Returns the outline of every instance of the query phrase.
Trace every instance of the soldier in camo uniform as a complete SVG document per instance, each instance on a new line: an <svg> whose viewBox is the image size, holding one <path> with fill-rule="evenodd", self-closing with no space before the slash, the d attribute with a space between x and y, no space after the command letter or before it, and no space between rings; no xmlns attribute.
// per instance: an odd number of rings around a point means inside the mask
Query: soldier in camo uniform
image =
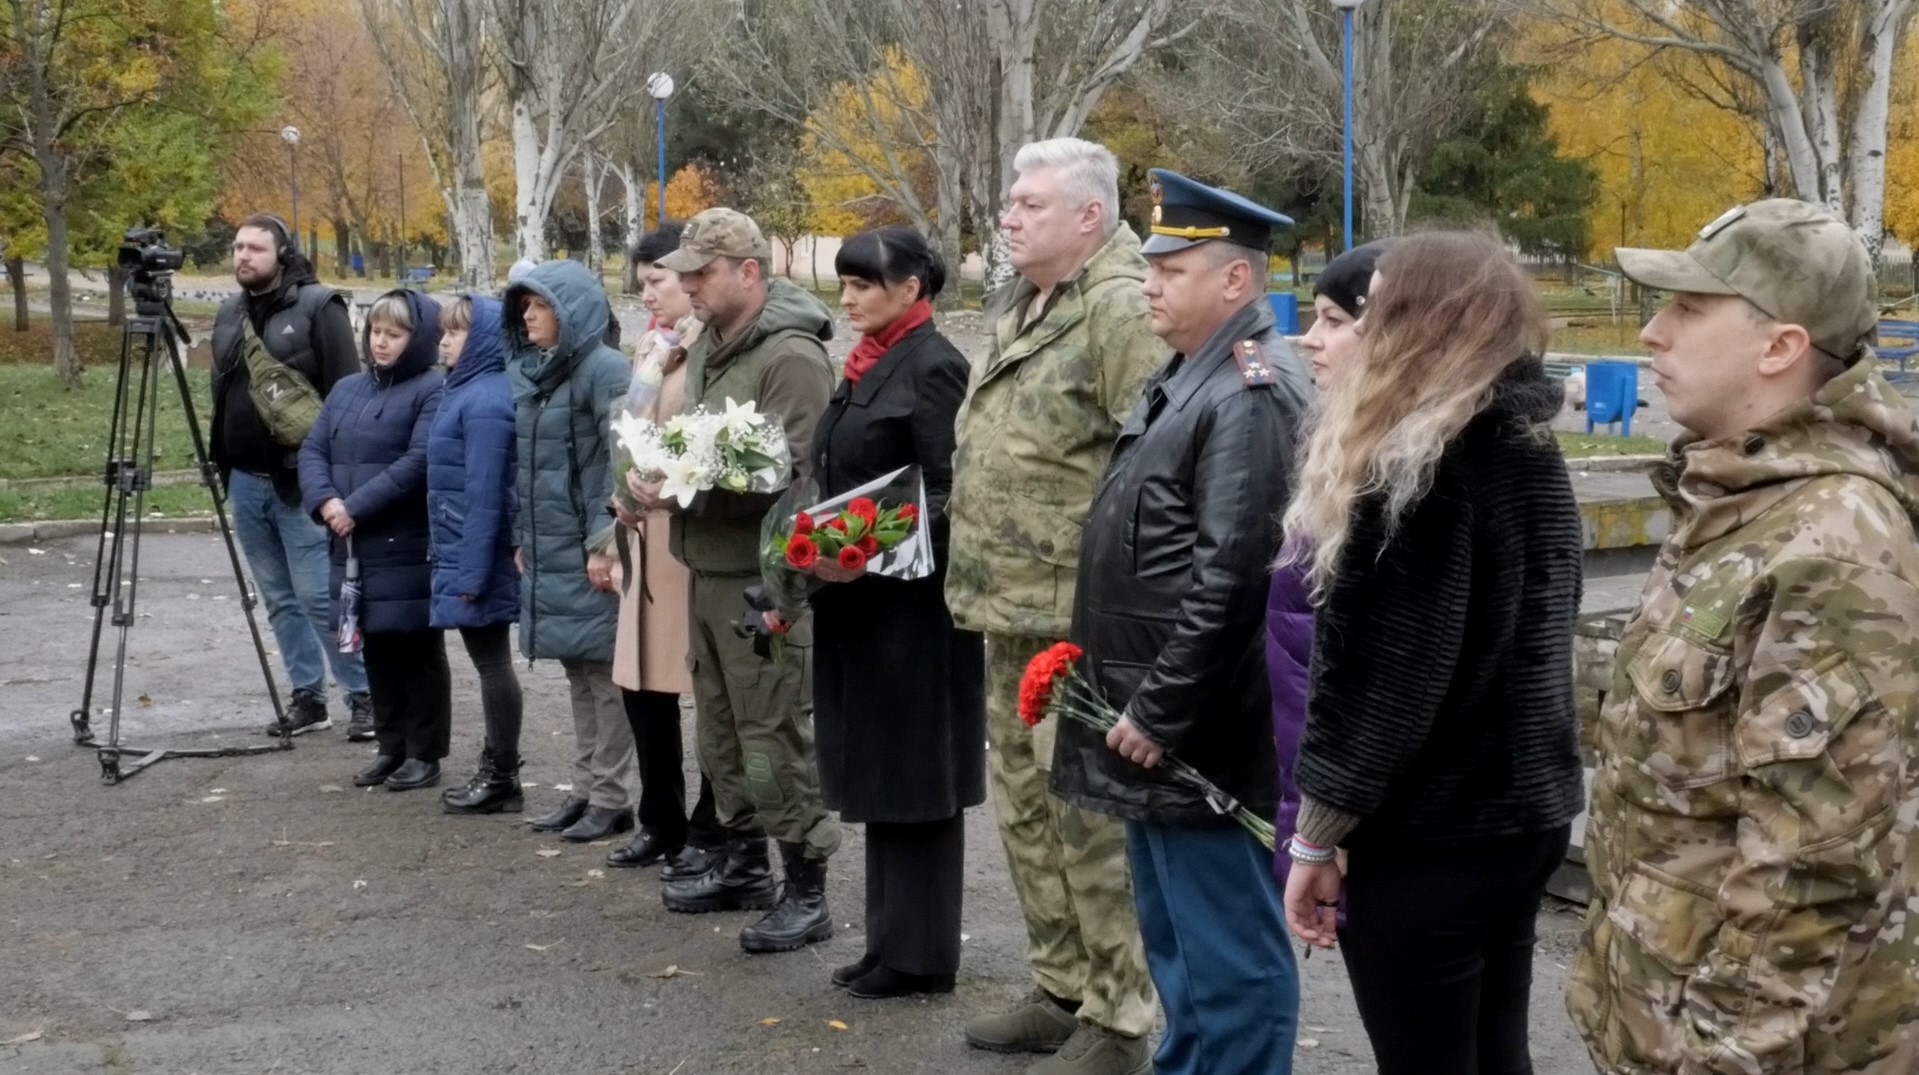
<svg viewBox="0 0 1919 1075"><path fill-rule="evenodd" d="M1708 226L1688 251L1617 251L1625 275L1676 297L1641 333L1675 419L1689 431L1653 476L1674 510L1674 525L1619 647L1614 684L1602 712L1587 853L1595 894L1569 992L1570 1012L1605 1075L1911 1075L1919 1070L1919 867L1912 835L1919 815L1919 571L1919 419L1881 375L1869 345L1875 327L1874 280L1866 251L1845 223L1809 203L1773 199L1738 208Z"/></svg>
<svg viewBox="0 0 1919 1075"><path fill-rule="evenodd" d="M1010 871L1026 919L1036 992L1011 1011L974 1019L965 1030L971 1045L997 1051L1051 1052L1028 1075L1142 1075L1152 1067L1146 1037L1155 1022L1156 999L1146 966L1127 865L1125 831L1120 820L1072 807L1049 794L1054 721L1029 730L1017 716L1017 687L1027 661L1069 631L1082 527L1119 430L1165 352L1149 326L1140 241L1118 218L1117 162L1106 148L1076 139L1059 139L1023 147L1003 222L1018 279L988 300L994 346L974 364L957 428L947 601L960 627L986 632L989 771Z"/></svg>

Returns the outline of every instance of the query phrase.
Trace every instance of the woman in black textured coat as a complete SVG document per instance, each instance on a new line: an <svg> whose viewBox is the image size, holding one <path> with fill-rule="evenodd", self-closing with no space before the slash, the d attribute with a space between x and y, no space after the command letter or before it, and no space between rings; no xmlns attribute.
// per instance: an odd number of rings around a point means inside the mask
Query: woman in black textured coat
<svg viewBox="0 0 1919 1075"><path fill-rule="evenodd" d="M1320 395L1295 498L1285 517L1287 559L1303 564L1317 605L1307 720L1296 772L1302 798L1286 893L1288 923L1307 942L1329 947L1337 935L1381 1075L1493 1075L1529 1071L1527 1021L1535 920L1548 878L1562 860L1583 793L1572 696L1571 636L1580 598L1583 535L1567 471L1549 427L1563 394L1541 365L1545 321L1531 281L1496 239L1473 233L1436 233L1399 240L1379 261L1358 328L1362 343ZM1343 928L1335 921L1343 874L1349 915Z"/></svg>
<svg viewBox="0 0 1919 1075"><path fill-rule="evenodd" d="M967 383L967 361L931 323L930 300L943 285L944 267L923 238L909 229L886 228L852 237L836 258L843 307L862 336L816 433L813 446L821 499L835 497L908 464L920 465L938 570L929 578L910 581L865 576L827 583L814 594L814 671L817 754L824 800L848 822L866 822L867 953L860 961L834 971L833 981L866 998L952 990L959 961L964 838L963 810L984 800L984 651L980 635L956 629L943 598L955 417Z"/></svg>

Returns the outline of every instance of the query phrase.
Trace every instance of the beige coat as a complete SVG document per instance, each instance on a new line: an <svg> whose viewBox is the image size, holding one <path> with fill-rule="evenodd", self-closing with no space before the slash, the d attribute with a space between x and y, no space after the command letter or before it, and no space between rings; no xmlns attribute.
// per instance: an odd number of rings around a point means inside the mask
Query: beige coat
<svg viewBox="0 0 1919 1075"><path fill-rule="evenodd" d="M617 539L623 548L622 562L631 568L621 576L622 593L613 667L613 681L624 689L680 694L691 692L691 679L687 665L689 572L668 551L669 516L664 510L646 513L639 528L619 527ZM658 423L679 413L683 402L686 376L685 347L699 332L700 322L690 316L680 322L681 344L670 347L657 330L648 332L637 349L635 380L637 385L647 364L658 363L663 372L658 395L646 415Z"/></svg>

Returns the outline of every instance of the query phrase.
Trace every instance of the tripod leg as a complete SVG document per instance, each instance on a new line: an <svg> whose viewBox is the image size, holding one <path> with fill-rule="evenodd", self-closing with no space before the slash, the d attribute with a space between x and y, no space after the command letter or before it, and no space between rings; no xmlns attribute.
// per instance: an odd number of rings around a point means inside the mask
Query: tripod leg
<svg viewBox="0 0 1919 1075"><path fill-rule="evenodd" d="M107 609L112 602L106 580L117 577L117 567L121 553L122 529L114 523L121 515L119 502L123 495L120 489L119 474L130 462L124 455L129 439L127 424L132 349L130 333L123 336L117 372L112 418L103 473L104 494L90 601L95 611L81 704L69 715L75 743L92 746L91 718L99 655Z"/></svg>
<svg viewBox="0 0 1919 1075"><path fill-rule="evenodd" d="M112 582L114 622L118 633L107 749L102 752L103 779L110 783L118 782L117 758L124 705L124 689L128 641L137 614L138 566L144 516L144 496L150 484L156 427L159 377L153 367L159 329L156 322L148 321L138 388L138 409L133 412L129 462L133 465L120 468L116 544L129 551L115 555ZM128 340L141 329L129 327Z"/></svg>
<svg viewBox="0 0 1919 1075"><path fill-rule="evenodd" d="M285 713L260 629L254 612L257 602L245 575L235 537L228 515L225 491L219 480L218 470L211 461L197 417L187 376L185 363L173 335L163 327L162 332L202 481L210 493L218 526L227 552L251 638L279 729L281 747L292 749L291 728Z"/></svg>

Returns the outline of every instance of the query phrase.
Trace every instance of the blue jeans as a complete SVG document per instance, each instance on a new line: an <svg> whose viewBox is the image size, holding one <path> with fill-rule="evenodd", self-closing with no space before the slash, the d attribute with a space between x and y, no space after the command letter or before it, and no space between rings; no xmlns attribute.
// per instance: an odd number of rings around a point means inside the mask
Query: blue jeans
<svg viewBox="0 0 1919 1075"><path fill-rule="evenodd" d="M231 474L228 490L234 530L268 617L293 689L326 701L326 665L331 664L335 680L348 696L367 694L368 684L361 655L339 653L330 621L331 590L329 532L297 506L283 503L270 480L237 470Z"/></svg>
<svg viewBox="0 0 1919 1075"><path fill-rule="evenodd" d="M1156 1075L1290 1075L1298 1026L1299 982L1278 893L1270 872L1271 854L1238 824L1172 825L1128 821L1126 827L1133 886L1147 962L1166 1016L1166 1030L1154 1058Z"/></svg>

